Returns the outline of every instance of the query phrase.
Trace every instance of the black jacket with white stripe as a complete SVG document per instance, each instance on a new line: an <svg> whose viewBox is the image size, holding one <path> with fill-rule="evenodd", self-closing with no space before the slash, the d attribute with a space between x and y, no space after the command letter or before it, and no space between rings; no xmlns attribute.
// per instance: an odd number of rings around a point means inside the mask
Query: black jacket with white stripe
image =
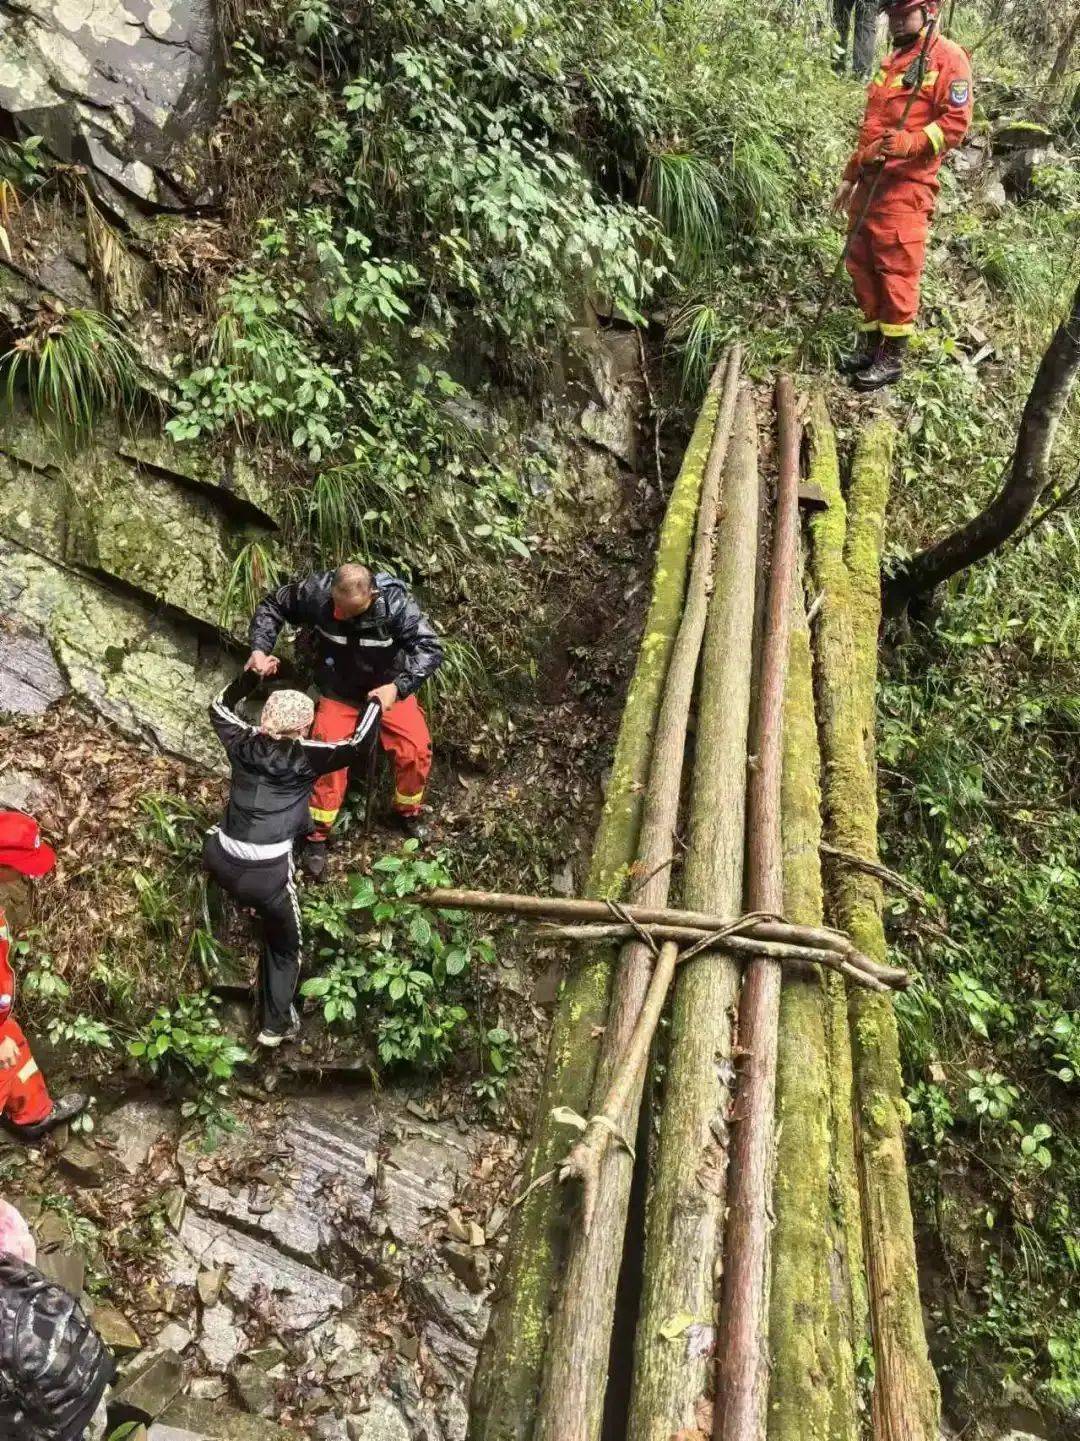
<svg viewBox="0 0 1080 1441"><path fill-rule="evenodd" d="M209 706L210 719L231 763L232 777L228 806L219 830L223 841L238 843L231 852L252 860L288 849L286 843L311 832L313 825L308 800L315 780L320 775L350 766L365 757L377 738L380 706L374 701L365 706L351 740L343 742L274 739L243 720L233 708L260 683L254 671L246 671L234 680Z"/></svg>
<svg viewBox="0 0 1080 1441"><path fill-rule="evenodd" d="M443 661L443 650L437 634L402 581L384 573L374 576L377 594L367 612L347 620L335 618L331 586L334 572L325 572L287 584L264 598L256 609L250 628L251 649L271 653L284 623L311 630L316 650L316 683L325 696L349 703L362 702L373 688L393 681L401 698L414 694Z"/></svg>

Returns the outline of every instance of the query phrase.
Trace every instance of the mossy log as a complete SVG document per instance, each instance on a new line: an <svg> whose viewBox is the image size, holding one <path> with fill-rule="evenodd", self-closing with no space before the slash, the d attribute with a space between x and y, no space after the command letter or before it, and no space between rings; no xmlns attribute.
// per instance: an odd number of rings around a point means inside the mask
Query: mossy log
<svg viewBox="0 0 1080 1441"><path fill-rule="evenodd" d="M690 1326L670 1336L671 1318L684 1315L711 1328L724 1203L732 1018L742 967L727 956L707 954L695 959L677 978L672 1008L670 1056L664 1085L655 1168L647 1212L643 1291L638 1326L628 1435L631 1441L667 1441L673 1433L697 1426L696 1408L708 1389L709 1356ZM724 485L724 507L719 529L715 584L704 641L689 833L681 896L686 906L735 915L742 903L746 771L759 496L757 428L751 394L740 394Z"/></svg>
<svg viewBox="0 0 1080 1441"><path fill-rule="evenodd" d="M618 735L608 789L594 847L586 891L593 897L618 895L637 851L644 792L657 716L682 611L695 519L721 400L720 387L727 365L722 362L713 378L671 493L659 539L650 605ZM560 1188L542 1185L531 1192L514 1213L486 1335L481 1348L470 1398L469 1441L524 1441L532 1434L547 1339L549 1309L564 1255L569 1200ZM546 1068L522 1183L526 1187L555 1166L565 1147L566 1134L551 1114L559 1104L583 1113L589 1107L598 1056L598 1037L606 1021L615 947L593 954L566 976L554 1015Z"/></svg>
<svg viewBox="0 0 1080 1441"><path fill-rule="evenodd" d="M856 449L848 506L844 504L836 474L821 466L818 476L830 505L813 518L812 562L815 585L825 596L816 631L817 676L824 771L826 834L829 843L873 860L877 855L875 712L880 595L880 559L895 430L881 419L863 430ZM890 998L853 989L848 997L856 1123L856 1148L875 1367L872 1413L875 1441L937 1441L940 1402L923 1327L904 1145L908 1109L904 1099L896 1021ZM830 915L873 960L886 960L881 884L876 876L838 865L829 879ZM814 407L814 445L822 445L829 424L820 400Z"/></svg>
<svg viewBox="0 0 1080 1441"><path fill-rule="evenodd" d="M836 1192L832 1059L829 1026L831 1000L826 974L814 963L785 968L780 1005L780 1034L776 1094L777 1160L773 1193L774 1229L769 1330L772 1361L767 1430L769 1441L855 1441L859 1434L855 1374L855 1339L852 1333L845 1231L834 1208ZM791 920L820 926L822 917L820 758L814 706L810 645L802 591L794 596L783 735L784 751L782 798L784 913Z"/></svg>
<svg viewBox="0 0 1080 1441"><path fill-rule="evenodd" d="M596 1441L603 1418L608 1360L633 1167L632 1154L623 1146L600 1148L610 1134L591 1124L562 1167L563 1178L577 1176L583 1184L581 1221L569 1244L565 1269L553 1315L536 1429L537 1441ZM665 906L671 882L670 858L675 847L687 727L712 582L716 524L723 472L734 415L741 357L737 346L731 354L719 415L702 486L697 531L685 603L658 716L635 871L643 878L634 897L646 906ZM648 992L652 965L651 950L637 937L623 946L615 975L590 1114L606 1113L611 1093L621 1112L614 1119L624 1137L636 1133L645 1064L621 1069ZM675 946L664 946L658 966L673 970Z"/></svg>

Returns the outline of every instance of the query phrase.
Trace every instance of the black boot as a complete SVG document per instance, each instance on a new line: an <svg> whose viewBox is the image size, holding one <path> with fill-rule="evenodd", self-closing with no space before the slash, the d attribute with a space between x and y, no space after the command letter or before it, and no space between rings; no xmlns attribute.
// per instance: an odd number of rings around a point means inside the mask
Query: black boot
<svg viewBox="0 0 1080 1441"><path fill-rule="evenodd" d="M305 843L300 860L300 866L307 879L316 884L322 882L325 877L327 865L327 843L323 841L315 841L309 840Z"/></svg>
<svg viewBox="0 0 1080 1441"><path fill-rule="evenodd" d="M908 336L888 336L883 338L877 355L872 364L855 375L853 381L854 388L862 392L873 391L894 383L901 378L903 371L903 363L908 344Z"/></svg>
<svg viewBox="0 0 1080 1441"><path fill-rule="evenodd" d="M876 358L881 340L880 332L876 330L862 331L855 346L849 351L840 356L837 362L838 371L842 374L853 375L866 369Z"/></svg>
<svg viewBox="0 0 1080 1441"><path fill-rule="evenodd" d="M45 1135L79 1115L86 1107L88 1098L80 1093L68 1093L56 1101L50 1114L39 1122L27 1125L10 1124L10 1133L24 1142L33 1143L43 1139Z"/></svg>
<svg viewBox="0 0 1080 1441"><path fill-rule="evenodd" d="M392 822L406 839L417 840L422 846L428 838L429 830L422 813L408 814L392 812Z"/></svg>

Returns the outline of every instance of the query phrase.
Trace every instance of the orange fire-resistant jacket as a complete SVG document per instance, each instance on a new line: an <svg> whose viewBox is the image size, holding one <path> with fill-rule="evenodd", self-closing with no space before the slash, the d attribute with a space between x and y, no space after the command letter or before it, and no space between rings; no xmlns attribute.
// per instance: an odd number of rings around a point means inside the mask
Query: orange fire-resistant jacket
<svg viewBox="0 0 1080 1441"><path fill-rule="evenodd" d="M959 45L935 33L927 50L921 87L902 126L905 132L923 131L930 142L923 155L888 160L871 206L874 216L894 215L905 212L925 219L931 214L939 187L938 173L944 153L961 142L969 128L972 112L972 79L968 55ZM871 185L872 167L860 168L859 157L878 140L899 126L914 83L914 72L924 41L922 36L915 44L891 50L869 84L867 104L856 148L844 172L844 180L860 183L853 198L852 213L859 214L863 203L862 191Z"/></svg>

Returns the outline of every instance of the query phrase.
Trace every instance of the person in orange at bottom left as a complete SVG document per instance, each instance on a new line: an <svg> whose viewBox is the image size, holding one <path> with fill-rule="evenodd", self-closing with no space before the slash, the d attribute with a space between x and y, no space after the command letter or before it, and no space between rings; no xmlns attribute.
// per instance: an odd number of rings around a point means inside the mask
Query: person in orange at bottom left
<svg viewBox="0 0 1080 1441"><path fill-rule="evenodd" d="M55 866L55 852L41 840L39 827L32 817L16 811L0 811L0 1115L9 1133L26 1142L35 1143L52 1130L83 1112L87 1103L86 1095L71 1093L54 1102L21 1027L13 1019L15 980L10 959L13 940L8 921L22 923L29 898L27 879L45 875Z"/></svg>

